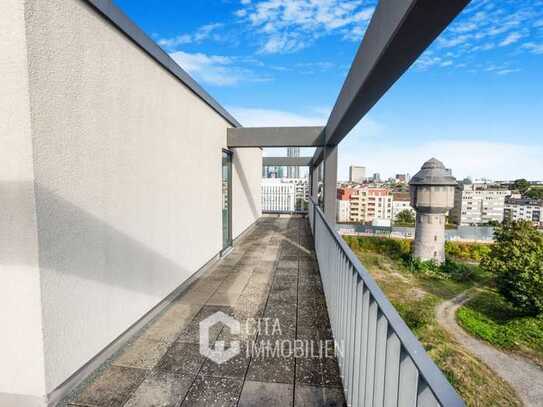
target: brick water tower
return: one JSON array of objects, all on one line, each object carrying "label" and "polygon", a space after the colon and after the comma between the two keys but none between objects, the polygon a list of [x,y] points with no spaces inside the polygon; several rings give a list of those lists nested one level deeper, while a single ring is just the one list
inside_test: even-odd
[{"label": "brick water tower", "polygon": [[416,210],[416,225],[413,257],[424,261],[433,260],[439,265],[445,261],[445,229],[446,217],[449,211],[454,205],[454,195],[457,182],[452,175],[451,170],[446,168],[441,161],[433,158],[424,163],[420,171],[410,181],[411,206]]}]

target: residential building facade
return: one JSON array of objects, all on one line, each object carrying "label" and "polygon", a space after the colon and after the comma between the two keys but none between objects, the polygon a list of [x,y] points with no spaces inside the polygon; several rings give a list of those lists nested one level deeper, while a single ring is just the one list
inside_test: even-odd
[{"label": "residential building facade", "polygon": [[505,201],[505,206],[504,219],[512,221],[524,220],[532,222],[535,226],[543,226],[543,200],[524,198],[514,198],[508,197]]},{"label": "residential building facade", "polygon": [[401,212],[405,210],[409,210],[415,216],[415,209],[411,205],[411,198],[409,192],[392,192],[392,218],[395,222],[397,219],[397,215]]},{"label": "residential building facade", "polygon": [[337,189],[337,222],[343,223],[351,221],[351,214],[350,209],[351,205],[352,187],[341,187]]},{"label": "residential building facade", "polygon": [[295,191],[295,211],[302,211],[307,209],[307,205],[309,200],[310,191],[308,178],[289,178],[282,180],[285,182],[294,185]]},{"label": "residential building facade", "polygon": [[451,221],[459,225],[477,225],[486,224],[490,222],[502,222],[504,218],[505,202],[506,197],[512,194],[510,190],[500,188],[492,184],[484,183],[473,183],[466,181],[459,183],[455,189],[454,206],[450,213]]},{"label": "residential building facade", "polygon": [[389,189],[385,188],[380,188],[362,187],[353,189],[350,201],[350,219],[352,222],[367,223],[371,222],[375,219],[392,219],[392,196]]}]

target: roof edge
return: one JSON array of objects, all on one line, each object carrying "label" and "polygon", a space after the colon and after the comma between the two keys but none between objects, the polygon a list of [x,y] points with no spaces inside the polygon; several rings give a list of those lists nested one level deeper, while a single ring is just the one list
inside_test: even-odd
[{"label": "roof edge", "polygon": [[176,77],[196,95],[207,104],[228,122],[235,127],[244,127],[223,107],[205,90],[163,50],[163,49],[146,34],[117,6],[110,0],[83,0],[96,10],[157,62]]}]

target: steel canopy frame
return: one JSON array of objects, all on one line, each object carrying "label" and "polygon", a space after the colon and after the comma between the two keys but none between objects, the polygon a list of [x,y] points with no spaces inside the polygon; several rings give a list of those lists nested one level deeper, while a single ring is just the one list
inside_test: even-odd
[{"label": "steel canopy frame", "polygon": [[227,145],[231,148],[271,147],[315,147],[324,145],[324,127],[272,127],[250,128],[229,128],[227,132]]},{"label": "steel canopy frame", "polygon": [[[464,8],[471,0],[380,0],[339,95],[325,128],[325,145],[336,146],[368,112],[417,59],[423,52]],[[313,157],[312,165],[317,165],[323,160],[323,149],[317,149]]]}]

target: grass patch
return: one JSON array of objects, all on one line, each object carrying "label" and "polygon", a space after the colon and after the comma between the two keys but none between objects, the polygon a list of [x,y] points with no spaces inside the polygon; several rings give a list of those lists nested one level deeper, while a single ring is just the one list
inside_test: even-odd
[{"label": "grass patch", "polygon": [[496,292],[491,290],[486,290],[479,293],[458,310],[457,321],[463,328],[471,334],[482,339],[499,348],[517,352],[523,354],[543,366],[543,315],[536,317],[524,315],[514,308]]},{"label": "grass patch", "polygon": [[459,345],[437,322],[435,316],[435,307],[440,303],[455,296],[476,284],[489,281],[490,277],[474,265],[472,271],[461,280],[425,273],[413,273],[405,261],[410,252],[410,242],[401,240],[355,237],[344,237],[350,246],[390,300],[406,323],[418,338],[428,353],[469,406],[520,406],[521,404],[511,387],[486,366]]}]

